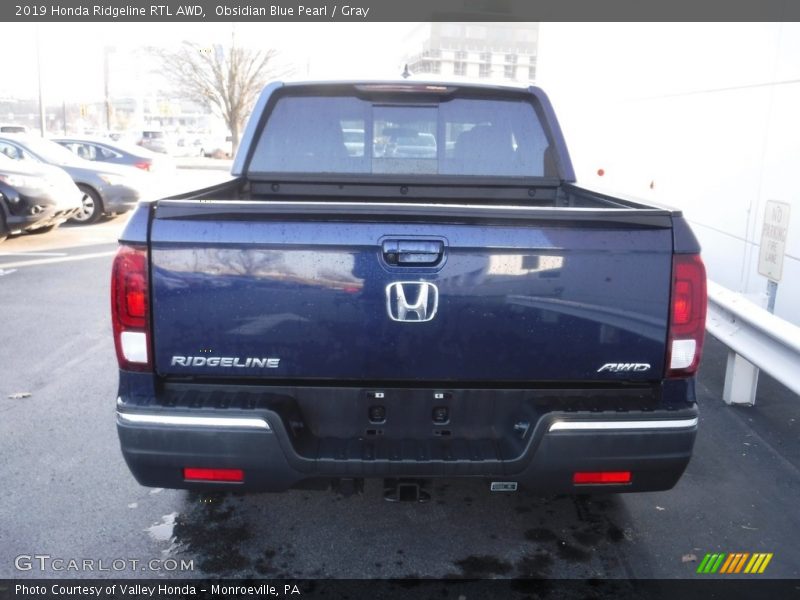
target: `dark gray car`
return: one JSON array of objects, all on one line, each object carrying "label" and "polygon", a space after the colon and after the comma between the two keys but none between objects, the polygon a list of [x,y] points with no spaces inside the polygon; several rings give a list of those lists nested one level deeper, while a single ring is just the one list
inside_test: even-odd
[{"label": "dark gray car", "polygon": [[136,169],[109,164],[99,164],[79,158],[65,148],[52,141],[33,136],[20,134],[1,134],[0,139],[0,151],[15,160],[30,160],[57,166],[65,170],[71,177],[82,193],[82,208],[71,220],[80,223],[94,223],[104,215],[120,214],[130,211],[146,192],[147,185],[143,175]]}]

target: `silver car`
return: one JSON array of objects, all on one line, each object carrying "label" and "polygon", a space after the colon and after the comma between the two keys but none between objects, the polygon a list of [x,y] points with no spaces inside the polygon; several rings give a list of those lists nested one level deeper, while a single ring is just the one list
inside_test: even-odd
[{"label": "silver car", "polygon": [[158,154],[139,146],[121,141],[114,141],[110,139],[79,136],[57,136],[50,139],[69,150],[79,157],[93,162],[108,163],[120,166],[134,167],[150,173],[159,173],[174,170],[175,164],[171,158],[164,154]]},{"label": "silver car", "polygon": [[133,209],[141,197],[145,194],[147,186],[143,177],[139,174],[137,169],[107,164],[99,164],[79,158],[70,151],[54,142],[30,135],[16,134],[0,134],[0,151],[10,158],[17,160],[28,160],[60,167],[68,173],[82,193],[82,208],[71,220],[80,223],[88,224],[96,222],[103,216],[125,213]]}]

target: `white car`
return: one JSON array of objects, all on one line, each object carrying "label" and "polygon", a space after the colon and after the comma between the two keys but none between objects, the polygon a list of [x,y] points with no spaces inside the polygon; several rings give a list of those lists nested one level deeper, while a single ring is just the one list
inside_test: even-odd
[{"label": "white car", "polygon": [[82,194],[68,174],[60,168],[50,165],[26,161],[14,161],[0,151],[0,241],[4,240],[9,234],[22,232],[37,233],[44,233],[54,229],[80,211]]}]

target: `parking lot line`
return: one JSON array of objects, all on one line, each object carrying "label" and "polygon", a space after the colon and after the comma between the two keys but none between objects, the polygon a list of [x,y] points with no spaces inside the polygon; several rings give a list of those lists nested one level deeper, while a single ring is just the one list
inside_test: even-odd
[{"label": "parking lot line", "polygon": [[32,251],[30,252],[0,252],[0,258],[4,257],[13,256],[38,257],[36,256],[67,256],[67,253],[63,252],[44,252]]},{"label": "parking lot line", "polygon": [[51,258],[46,258],[34,260],[11,263],[0,263],[0,268],[4,269],[25,267],[30,266],[34,266],[81,260],[110,256],[114,255],[117,251],[109,251],[105,252],[101,252]]}]

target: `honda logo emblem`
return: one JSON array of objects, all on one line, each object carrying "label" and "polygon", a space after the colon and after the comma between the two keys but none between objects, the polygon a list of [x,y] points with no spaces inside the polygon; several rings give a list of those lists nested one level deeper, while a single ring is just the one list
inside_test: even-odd
[{"label": "honda logo emblem", "polygon": [[438,289],[434,284],[426,282],[393,282],[386,287],[387,305],[387,310],[390,318],[395,321],[406,322],[426,322],[432,320],[436,314],[438,307]]}]

